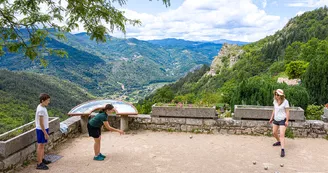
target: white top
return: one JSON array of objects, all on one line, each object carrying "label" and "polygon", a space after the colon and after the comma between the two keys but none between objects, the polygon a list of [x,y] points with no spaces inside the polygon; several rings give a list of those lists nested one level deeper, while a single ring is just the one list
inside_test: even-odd
[{"label": "white top", "polygon": [[281,121],[285,119],[286,117],[286,108],[289,108],[289,103],[287,99],[284,99],[283,103],[280,106],[276,100],[275,99],[273,103],[274,107],[274,120],[279,121]]},{"label": "white top", "polygon": [[44,107],[40,104],[39,104],[36,111],[35,117],[35,121],[36,129],[40,129],[41,131],[40,121],[39,123],[40,119],[40,116],[43,116],[43,120],[44,128],[47,129],[49,128],[48,118],[49,119],[48,113],[46,107]]}]

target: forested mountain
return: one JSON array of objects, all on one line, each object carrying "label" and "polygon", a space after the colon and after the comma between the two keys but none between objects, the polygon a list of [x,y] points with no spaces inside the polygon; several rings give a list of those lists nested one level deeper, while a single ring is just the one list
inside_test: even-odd
[{"label": "forested mountain", "polygon": [[[307,111],[308,105],[311,104],[320,106],[328,102],[328,10],[326,6],[313,11],[304,13],[304,14],[291,19],[282,30],[278,31],[273,35],[252,43],[242,46],[238,52],[242,52],[238,57],[238,61],[231,67],[227,66],[222,68],[213,75],[209,75],[200,69],[199,73],[204,75],[196,81],[191,81],[182,79],[177,83],[165,86],[159,89],[145,100],[141,100],[137,106],[141,110],[145,112],[149,111],[148,106],[158,102],[165,102],[173,100],[176,102],[217,104],[218,103],[226,103],[230,104],[232,109],[235,104],[268,105],[272,105],[272,93],[274,89],[281,88],[285,90],[287,99],[289,100],[292,106],[300,106]],[[292,78],[301,78],[302,82],[300,86],[289,86],[277,83],[277,78],[282,76]],[[230,54],[234,54],[235,48],[232,47],[231,53],[218,53],[228,55],[228,57],[221,57],[222,62],[231,60]]]},{"label": "forested mountain", "polygon": [[98,43],[90,40],[89,36],[85,33],[80,33],[75,35],[66,33],[67,41],[57,40],[54,32],[48,40],[47,46],[54,49],[62,49],[68,52],[68,58],[61,58],[45,53],[44,55],[49,65],[46,67],[41,66],[38,59],[31,61],[20,54],[15,54],[7,53],[0,58],[0,68],[7,69],[13,71],[26,71],[39,73],[56,76],[61,79],[65,79],[75,83],[85,88],[93,94],[104,97],[117,98],[124,95],[127,101],[134,101],[139,99],[153,90],[157,85],[162,83],[173,82],[183,76],[192,69],[202,64],[210,64],[214,56],[221,48],[222,44],[204,43],[198,46],[189,46],[196,43],[190,42],[186,45],[166,46],[162,46],[135,39],[121,39],[109,36],[109,40],[105,43]]},{"label": "forested mountain", "polygon": [[65,119],[69,110],[75,106],[83,102],[92,99],[96,98],[76,85],[68,81],[58,79],[58,78],[40,74],[21,72],[13,72],[6,70],[0,70],[0,134],[23,124],[34,120],[35,112],[36,108],[39,103],[39,98],[40,93],[48,93],[51,98],[51,102],[48,108],[49,116],[56,116]]}]

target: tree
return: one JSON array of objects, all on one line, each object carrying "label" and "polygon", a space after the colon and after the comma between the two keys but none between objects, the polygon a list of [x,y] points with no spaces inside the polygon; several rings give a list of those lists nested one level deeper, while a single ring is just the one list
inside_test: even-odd
[{"label": "tree", "polygon": [[288,65],[287,63],[286,72],[290,80],[291,79],[300,78],[301,75],[305,73],[307,66],[308,68],[309,63],[304,61],[291,61]]},{"label": "tree", "polygon": [[[126,4],[127,0],[66,0],[68,1],[57,0],[0,0],[0,30],[1,34],[0,41],[0,57],[7,51],[12,52],[20,52],[32,60],[38,57],[40,58],[41,62],[45,63],[45,61],[42,57],[42,52],[46,52],[50,54],[54,54],[60,56],[67,56],[67,53],[63,50],[53,50],[46,47],[47,38],[52,29],[54,30],[58,39],[65,39],[64,32],[70,32],[81,25],[82,25],[92,40],[96,40],[98,42],[105,42],[109,33],[116,29],[126,34],[126,25],[130,24],[134,26],[141,23],[139,20],[129,19],[124,16],[124,11],[117,10],[112,4],[117,3],[121,6]],[[170,6],[170,0],[162,0],[166,6]],[[104,25],[109,23],[109,29]],[[47,12],[41,12],[45,10],[47,8]]]},{"label": "tree", "polygon": [[328,63],[327,58],[328,60],[328,54],[326,55],[320,55],[315,59],[312,60],[309,65],[304,75],[302,80],[308,92],[311,99],[311,104],[326,104],[328,101]]}]

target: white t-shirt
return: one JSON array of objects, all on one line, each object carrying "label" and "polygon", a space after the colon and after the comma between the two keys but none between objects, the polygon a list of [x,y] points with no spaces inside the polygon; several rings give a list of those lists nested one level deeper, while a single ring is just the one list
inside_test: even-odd
[{"label": "white t-shirt", "polygon": [[44,128],[47,129],[49,128],[48,118],[49,119],[48,113],[46,107],[44,107],[40,104],[39,104],[36,111],[35,117],[35,121],[36,129],[40,129],[41,131],[40,121],[39,123],[40,119],[40,116],[43,116],[43,120]]},{"label": "white t-shirt", "polygon": [[281,121],[285,119],[286,117],[286,108],[289,108],[289,103],[287,99],[284,99],[283,103],[280,106],[276,100],[275,99],[273,103],[274,107],[274,120],[279,121]]}]

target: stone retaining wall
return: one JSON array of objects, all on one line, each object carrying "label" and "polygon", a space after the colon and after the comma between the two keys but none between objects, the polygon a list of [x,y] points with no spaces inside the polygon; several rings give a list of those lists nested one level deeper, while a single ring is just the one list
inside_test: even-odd
[{"label": "stone retaining wall", "polygon": [[[132,130],[142,130],[165,131],[174,132],[172,131],[183,132],[224,134],[249,135],[271,135],[271,125],[266,121],[242,120],[235,120],[231,118],[218,119],[180,118],[152,117],[149,115],[134,115],[129,117],[129,128]],[[295,137],[327,138],[328,133],[328,123],[324,123],[323,121],[313,120],[309,120],[302,122],[290,122],[290,128]],[[35,158],[36,142],[30,145],[1,160],[0,161],[0,172],[12,172],[14,168],[25,163],[27,161]],[[50,136],[49,142],[46,146],[46,151],[47,151],[64,142],[69,138],[79,136],[81,129],[80,116],[74,116],[62,122],[68,126],[68,131],[66,135],[58,131],[53,132]],[[120,126],[120,117],[113,115],[108,118],[111,126],[117,128]]]},{"label": "stone retaining wall", "polygon": [[[272,125],[268,123],[268,121],[240,120],[235,120],[231,118],[217,119],[218,120],[208,119],[178,118],[168,118],[152,117],[149,115],[139,115],[135,116],[129,116],[129,128],[132,130],[142,130],[165,131],[170,131],[202,133],[213,133],[245,135],[266,135],[270,136],[272,132]],[[289,127],[291,131],[295,137],[306,138],[326,138],[328,134],[328,124],[318,120],[309,120],[302,122],[290,122]],[[119,128],[119,117],[110,117],[109,119],[110,125],[116,128]]]},{"label": "stone retaining wall", "polygon": [[[11,146],[10,150],[15,152],[5,157],[0,159],[0,172],[14,172],[14,168],[18,167],[27,163],[34,158],[35,158],[36,153],[36,149],[37,143],[36,145],[35,129],[21,135],[26,136],[34,136],[32,139],[32,137],[27,141],[32,141],[31,143],[26,146],[26,145],[23,146],[24,141],[20,141],[20,145],[15,145]],[[62,122],[68,126],[68,129],[67,134],[63,134],[59,129],[59,122],[57,128],[53,128],[54,130],[49,129],[50,131],[49,139],[45,149],[47,151],[60,144],[64,142],[69,138],[77,136],[80,134],[80,117],[72,117]],[[7,153],[9,152],[4,152]]]}]

